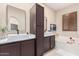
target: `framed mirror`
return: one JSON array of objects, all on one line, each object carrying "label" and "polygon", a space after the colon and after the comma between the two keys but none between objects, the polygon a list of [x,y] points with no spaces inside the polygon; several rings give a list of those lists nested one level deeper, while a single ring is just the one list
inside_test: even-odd
[{"label": "framed mirror", "polygon": [[11,34],[17,33],[17,28],[19,31],[19,33],[25,33],[26,31],[26,12],[24,10],[17,8],[13,6],[7,5],[6,13],[7,11],[6,16],[7,14],[7,22],[6,20],[8,31],[8,33],[13,33]]}]

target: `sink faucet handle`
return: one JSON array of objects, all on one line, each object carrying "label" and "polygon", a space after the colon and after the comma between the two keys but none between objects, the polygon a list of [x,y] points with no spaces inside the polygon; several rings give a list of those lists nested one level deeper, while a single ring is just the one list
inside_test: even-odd
[{"label": "sink faucet handle", "polygon": [[19,34],[19,29],[17,29],[17,34]]},{"label": "sink faucet handle", "polygon": [[28,31],[27,34],[29,34]]}]

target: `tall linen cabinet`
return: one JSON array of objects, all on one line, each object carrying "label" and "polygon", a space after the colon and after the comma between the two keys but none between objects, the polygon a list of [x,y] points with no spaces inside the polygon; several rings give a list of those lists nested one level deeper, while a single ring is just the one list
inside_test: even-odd
[{"label": "tall linen cabinet", "polygon": [[36,56],[40,56],[43,55],[44,49],[44,7],[43,7],[38,4],[36,4],[31,8],[30,13],[30,32],[31,34],[35,34],[36,35],[35,44],[35,54]]}]

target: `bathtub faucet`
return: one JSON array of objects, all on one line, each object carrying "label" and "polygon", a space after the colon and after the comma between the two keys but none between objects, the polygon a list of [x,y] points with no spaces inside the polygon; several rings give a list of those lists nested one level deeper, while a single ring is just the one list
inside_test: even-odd
[{"label": "bathtub faucet", "polygon": [[68,44],[72,44],[75,43],[75,40],[71,38],[73,37],[70,37],[70,41],[67,41]]},{"label": "bathtub faucet", "polygon": [[70,38],[70,41],[75,41],[74,38],[73,40],[71,36]]},{"label": "bathtub faucet", "polygon": [[70,37],[70,40],[72,40],[72,37]]}]

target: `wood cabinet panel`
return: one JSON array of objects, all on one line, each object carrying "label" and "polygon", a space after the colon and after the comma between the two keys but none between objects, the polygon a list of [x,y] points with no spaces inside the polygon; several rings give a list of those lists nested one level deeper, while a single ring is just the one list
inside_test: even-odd
[{"label": "wood cabinet panel", "polygon": [[[43,55],[43,50],[44,50],[43,48],[44,48],[44,8],[38,4],[36,4],[31,8],[30,13],[32,15],[30,16],[30,21],[31,23],[30,23],[30,33],[32,33],[32,34],[36,34],[36,39],[35,39],[35,55],[38,55],[38,56]],[[35,25],[33,26],[33,25]],[[36,26],[34,27],[34,26]]]},{"label": "wood cabinet panel", "polygon": [[19,56],[20,54],[20,43],[12,43],[12,44],[0,45],[0,56]]},{"label": "wood cabinet panel", "polygon": [[43,26],[44,28],[44,8],[41,6],[37,4],[36,3],[37,8],[36,6],[36,25],[39,26]]},{"label": "wood cabinet panel", "polygon": [[44,46],[44,42],[45,41],[41,40],[45,38],[39,37],[39,40],[36,40],[37,43],[36,48],[36,52],[37,50],[36,55],[39,56],[43,55]]},{"label": "wood cabinet panel", "polygon": [[56,35],[50,37],[50,45],[51,43],[50,48],[54,48],[55,46],[55,36]]},{"label": "wood cabinet panel", "polygon": [[46,52],[51,49],[55,48],[55,35],[51,36],[45,37],[44,42],[44,52]]},{"label": "wood cabinet panel", "polygon": [[41,6],[37,4],[36,5],[36,55],[39,55],[37,56],[42,55],[43,55],[44,45],[44,8]]},{"label": "wood cabinet panel", "polygon": [[0,56],[34,56],[35,54],[35,46],[34,39],[30,40],[28,40],[20,42],[12,43],[8,44],[0,45]]},{"label": "wood cabinet panel", "polygon": [[44,52],[48,51],[50,48],[50,37],[45,37],[44,42]]},{"label": "wood cabinet panel", "polygon": [[34,44],[34,40],[33,39],[31,40],[26,41],[22,42],[21,43],[21,55],[24,56],[34,56],[35,55],[34,52],[35,54],[34,48],[35,48]]}]

